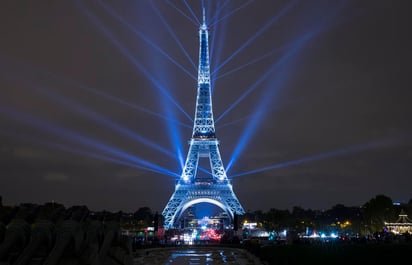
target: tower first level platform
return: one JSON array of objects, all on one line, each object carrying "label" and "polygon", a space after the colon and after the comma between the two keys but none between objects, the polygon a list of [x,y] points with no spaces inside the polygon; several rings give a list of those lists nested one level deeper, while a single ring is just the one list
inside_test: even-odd
[{"label": "tower first level platform", "polygon": [[196,182],[192,184],[177,184],[175,191],[164,210],[163,215],[165,219],[165,224],[168,228],[177,227],[178,221],[186,209],[187,209],[193,205],[200,203],[209,203],[217,206],[226,211],[233,221],[234,214],[244,214],[244,211],[232,189],[232,185],[230,183],[222,184],[214,184],[202,182]]}]

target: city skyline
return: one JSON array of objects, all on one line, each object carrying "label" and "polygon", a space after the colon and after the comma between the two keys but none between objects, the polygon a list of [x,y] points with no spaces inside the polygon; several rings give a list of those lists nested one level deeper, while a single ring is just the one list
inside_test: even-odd
[{"label": "city skyline", "polygon": [[[397,201],[406,201],[412,198],[408,187],[412,184],[411,115],[409,84],[412,37],[407,32],[410,22],[407,12],[408,1],[338,1],[330,3],[326,1],[235,1],[219,2],[205,0],[211,44],[211,62],[214,114],[222,159],[237,195],[245,210],[264,210],[297,206],[315,209],[329,208],[339,202],[349,206],[360,205],[378,194],[384,194]],[[3,3],[1,28],[5,39],[0,45],[0,86],[4,92],[0,100],[1,143],[0,148],[0,192],[6,205],[27,202],[41,203],[54,200],[65,205],[88,205],[91,209],[132,211],[144,206],[160,212],[172,193],[188,148],[187,141],[191,135],[196,101],[198,46],[197,34],[202,2],[162,1],[123,3],[73,1],[65,3]]]}]

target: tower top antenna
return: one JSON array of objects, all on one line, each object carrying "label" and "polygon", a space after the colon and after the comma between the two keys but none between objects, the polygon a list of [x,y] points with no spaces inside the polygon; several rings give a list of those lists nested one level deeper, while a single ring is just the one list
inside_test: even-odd
[{"label": "tower top antenna", "polygon": [[205,11],[205,7],[203,7],[203,22],[202,26],[205,27],[206,27],[206,20]]}]

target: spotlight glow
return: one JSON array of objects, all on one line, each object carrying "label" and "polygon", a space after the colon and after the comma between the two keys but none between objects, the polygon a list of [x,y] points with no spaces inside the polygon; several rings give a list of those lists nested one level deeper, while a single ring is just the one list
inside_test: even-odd
[{"label": "spotlight glow", "polygon": [[179,175],[166,169],[162,167],[127,153],[86,136],[62,127],[57,126],[40,119],[28,114],[18,112],[10,108],[7,108],[3,106],[0,106],[0,113],[2,113],[9,117],[12,117],[14,121],[17,121],[26,125],[29,125],[34,128],[41,132],[46,133],[55,137],[59,138],[63,138],[72,142],[73,143],[78,144],[98,150],[102,151],[109,156],[119,157],[128,161],[136,163],[136,165],[144,167],[156,172],[163,172],[163,174],[175,177],[179,177]]},{"label": "spotlight glow", "polygon": [[[318,20],[311,24],[310,30],[306,30],[304,34],[300,34],[301,37],[292,44],[286,54],[282,56],[280,60],[275,64],[258,81],[259,83],[266,78],[268,73],[269,73],[277,67],[279,70],[275,76],[270,80],[269,85],[265,90],[266,92],[262,95],[262,99],[253,117],[240,138],[230,159],[228,164],[227,171],[232,167],[237,158],[243,151],[247,143],[251,138],[253,133],[257,130],[259,124],[264,118],[264,114],[268,114],[266,110],[268,106],[273,101],[275,93],[277,92],[280,86],[282,86],[285,80],[291,73],[286,66],[291,66],[287,64],[307,43],[317,35],[324,30],[332,28],[334,18],[344,5],[344,2],[340,2],[340,4],[334,7],[334,9],[329,12],[327,16],[323,16]],[[248,94],[253,90],[256,84],[255,83],[223,113],[218,119],[222,117],[237,104]],[[288,7],[283,9],[283,12],[291,7],[290,4]]]},{"label": "spotlight glow", "polygon": [[[156,117],[183,127],[192,129],[191,125],[187,123],[184,123],[148,109],[118,97],[114,96],[91,87],[85,85],[68,78],[49,71],[38,66],[35,67],[30,65],[25,62],[18,62],[9,58],[5,58],[2,56],[0,61],[7,62],[7,67],[2,65],[2,71],[7,71],[7,75],[4,77],[15,82],[22,82],[22,74],[21,72],[23,69],[25,77],[24,79],[26,82],[29,77],[34,78],[29,75],[34,75],[36,79],[32,82],[37,82],[40,76],[42,81],[47,78],[51,78],[58,82],[58,86],[62,86],[62,84],[72,86],[86,91],[94,94],[111,101],[127,107],[150,115]],[[19,71],[19,74],[16,74],[15,71]]]},{"label": "spotlight glow", "polygon": [[76,111],[98,123],[102,124],[108,128],[114,130],[119,133],[125,136],[137,141],[154,149],[161,152],[161,153],[173,158],[175,157],[175,154],[152,141],[138,134],[133,131],[122,126],[95,112],[94,112],[82,105],[73,101],[63,97],[49,90],[46,91],[44,88],[39,88],[38,90],[45,95],[50,98],[58,102],[71,109]]},{"label": "spotlight glow", "polygon": [[189,6],[186,0],[183,0],[184,4],[185,4],[189,11],[192,15],[196,21],[199,26],[201,24],[199,20],[195,14],[190,6],[190,4]]},{"label": "spotlight glow", "polygon": [[230,110],[237,104],[259,84],[269,76],[274,70],[278,69],[277,75],[273,76],[261,97],[261,100],[257,108],[253,114],[248,125],[241,136],[231,157],[227,166],[227,172],[231,168],[251,138],[253,134],[257,129],[267,113],[268,108],[273,101],[277,92],[283,85],[283,84],[290,73],[286,72],[288,70],[286,66],[288,61],[293,56],[303,47],[312,36],[312,34],[307,34],[301,38],[289,52],[283,55],[281,59],[277,62],[235,102],[219,117],[221,117]]},{"label": "spotlight glow", "polygon": [[215,68],[211,75],[215,75],[223,66],[229,62],[238,54],[255,40],[265,31],[274,23],[277,21],[286,13],[296,4],[296,1],[294,1],[288,5],[280,11],[277,15],[273,17],[261,28],[254,34],[245,42],[234,52],[223,61],[220,65]]},{"label": "spotlight glow", "polygon": [[[250,3],[254,1],[255,0],[249,0],[249,1],[243,4],[237,8],[233,10],[224,16],[219,19],[217,19],[214,21],[210,21],[210,27],[214,26],[216,24],[232,15],[239,10],[245,7],[250,4]],[[227,2],[229,2],[228,0]]]},{"label": "spotlight glow", "polygon": [[384,139],[386,140],[374,141],[365,144],[355,145],[349,147],[323,153],[311,156],[306,157],[291,161],[284,162],[269,166],[260,168],[237,174],[233,174],[232,177],[236,177],[243,176],[266,171],[302,164],[335,157],[342,156],[349,154],[362,152],[367,150],[387,147],[395,145],[401,143],[401,140],[397,139]]},{"label": "spotlight glow", "polygon": [[0,134],[4,135],[11,138],[19,138],[19,140],[25,141],[42,145],[42,146],[46,146],[50,148],[63,151],[74,154],[92,158],[107,162],[109,162],[121,165],[144,170],[162,174],[163,176],[165,172],[155,170],[147,167],[143,167],[136,164],[125,161],[107,156],[101,154],[79,149],[72,146],[67,145],[60,143],[48,141],[35,137],[31,135],[23,135],[9,132],[0,129]]},{"label": "spotlight glow", "polygon": [[160,13],[159,9],[155,6],[155,3],[151,1],[152,6],[158,16],[163,24],[166,28],[179,47],[193,67],[193,68],[196,72],[197,68],[197,67],[192,59],[176,35],[173,30],[164,18]]},{"label": "spotlight glow", "polygon": [[167,5],[168,4],[172,7],[182,15],[189,20],[195,25],[199,25],[199,23],[197,23],[191,18],[187,15],[180,9],[169,0],[166,0]]},{"label": "spotlight glow", "polygon": [[162,49],[156,44],[147,37],[141,32],[136,29],[126,21],[118,14],[114,11],[108,6],[102,2],[99,1],[99,3],[108,13],[119,21],[130,30],[137,35],[146,42],[157,51],[161,53],[164,56],[171,62],[188,75],[193,79],[196,80],[196,77],[189,71],[180,64],[166,52]]},{"label": "spotlight glow", "polygon": [[[166,88],[159,83],[146,69],[140,62],[136,60],[136,59],[129,50],[116,39],[113,35],[101,22],[96,16],[91,13],[82,5],[81,9],[87,16],[97,27],[119,50],[127,59],[143,73],[145,74],[146,78],[152,82],[154,86],[172,102],[192,123],[193,121],[192,117],[185,111],[183,109],[174,99]],[[76,3],[81,3],[80,1]]]},{"label": "spotlight glow", "polygon": [[[212,18],[206,20],[209,21],[209,24],[215,23],[218,18],[218,17],[223,9],[225,8],[228,3],[230,3],[230,1],[224,1],[225,2],[221,5],[223,6],[218,7],[218,8],[215,12],[215,13]],[[218,5],[219,5],[223,2],[222,1],[218,1]]]},{"label": "spotlight glow", "polygon": [[234,73],[248,66],[252,65],[269,57],[276,53],[285,49],[286,47],[286,45],[285,45],[281,47],[273,50],[261,56],[246,63],[231,70],[216,77],[215,80],[219,79]]}]

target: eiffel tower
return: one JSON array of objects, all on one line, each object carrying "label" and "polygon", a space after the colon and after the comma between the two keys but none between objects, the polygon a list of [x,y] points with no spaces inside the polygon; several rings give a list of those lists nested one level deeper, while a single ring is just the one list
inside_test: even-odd
[{"label": "eiffel tower", "polygon": [[[244,210],[238,200],[227,177],[225,169],[222,162],[219,150],[219,141],[216,137],[212,108],[209,58],[208,41],[208,29],[206,25],[205,11],[203,8],[203,22],[199,30],[199,38],[200,42],[199,57],[197,99],[192,137],[189,141],[189,150],[181,176],[176,185],[175,190],[162,213],[164,217],[164,228],[176,228],[183,212],[191,206],[200,203],[208,203],[216,205],[225,211],[233,221],[235,214],[239,215],[244,214]],[[202,177],[197,177],[197,171],[199,158],[209,158],[211,169],[211,174],[208,178]]]}]

